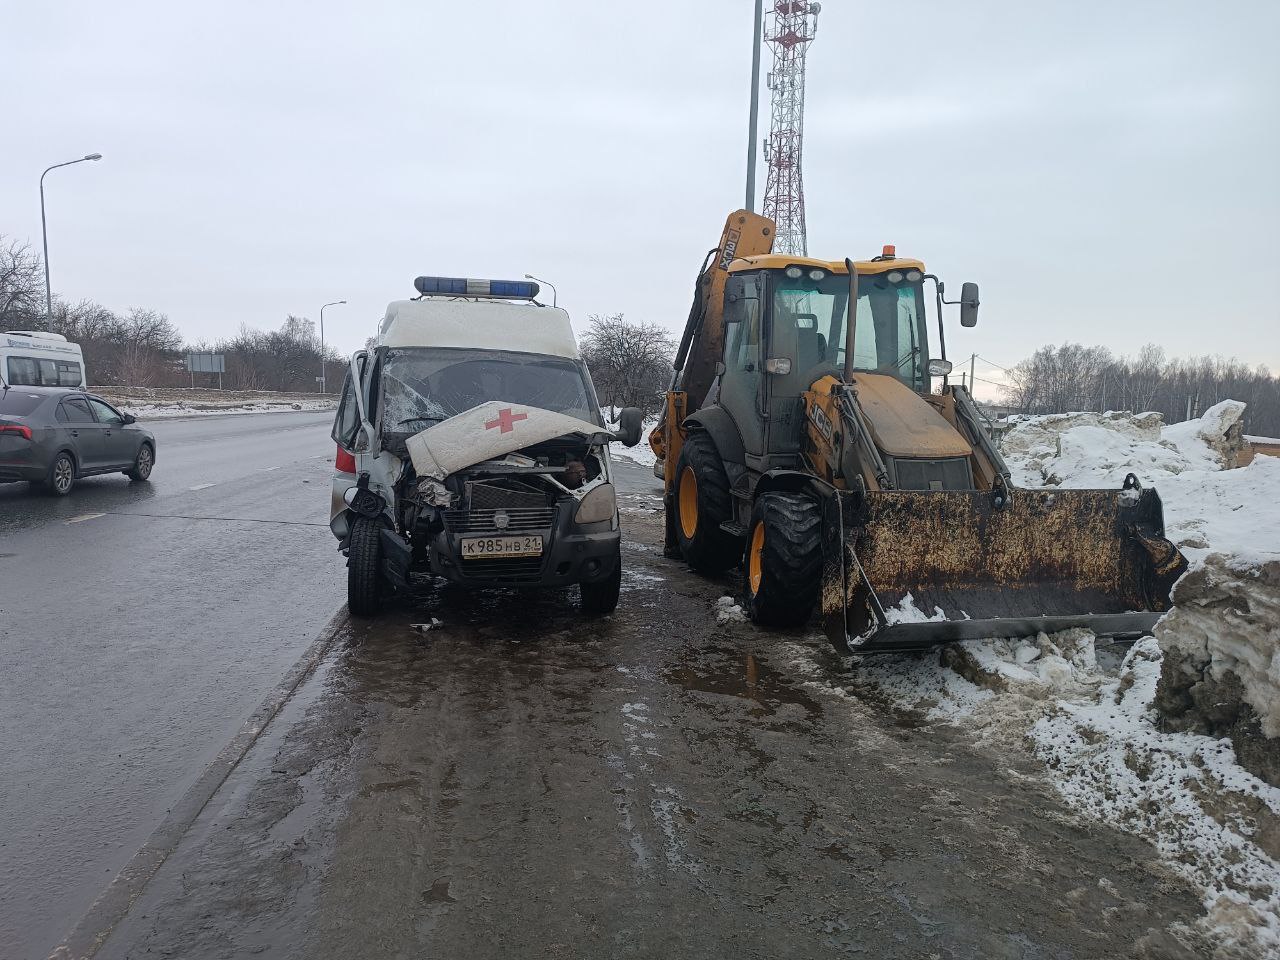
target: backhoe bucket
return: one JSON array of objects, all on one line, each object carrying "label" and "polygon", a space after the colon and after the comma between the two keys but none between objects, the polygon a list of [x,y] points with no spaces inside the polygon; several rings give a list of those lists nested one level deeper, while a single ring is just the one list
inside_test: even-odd
[{"label": "backhoe bucket", "polygon": [[890,491],[863,494],[836,492],[824,501],[824,567],[821,600],[826,632],[839,651],[854,653],[917,650],[954,640],[1025,636],[1083,626],[1102,636],[1141,636],[1149,631],[1170,605],[1169,596],[1174,580],[1186,569],[1186,560],[1164,534],[1161,502],[1155,490],[1143,490],[1131,475],[1122,490],[1034,490],[997,488],[994,492]]}]

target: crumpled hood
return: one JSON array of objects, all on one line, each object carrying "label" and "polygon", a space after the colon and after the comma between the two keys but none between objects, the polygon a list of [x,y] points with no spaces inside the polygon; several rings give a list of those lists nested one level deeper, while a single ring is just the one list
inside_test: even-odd
[{"label": "crumpled hood", "polygon": [[489,401],[416,433],[405,442],[417,475],[439,480],[468,467],[544,441],[567,435],[578,434],[587,437],[609,432],[605,428],[580,419],[540,408],[503,401]]}]

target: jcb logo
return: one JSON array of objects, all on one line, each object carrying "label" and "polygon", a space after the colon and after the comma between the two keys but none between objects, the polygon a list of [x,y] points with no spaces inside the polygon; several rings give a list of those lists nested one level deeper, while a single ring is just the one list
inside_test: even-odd
[{"label": "jcb logo", "polygon": [[823,409],[819,406],[817,402],[813,402],[810,407],[809,412],[809,418],[821,435],[825,438],[828,443],[832,442],[834,431],[832,422]]},{"label": "jcb logo", "polygon": [[723,271],[727,271],[729,266],[735,258],[736,249],[742,233],[738,230],[731,229],[728,233],[726,241],[719,264],[719,268]]}]

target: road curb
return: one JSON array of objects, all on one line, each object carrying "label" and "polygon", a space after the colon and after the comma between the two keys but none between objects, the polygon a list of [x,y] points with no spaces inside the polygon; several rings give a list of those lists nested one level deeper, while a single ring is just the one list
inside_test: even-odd
[{"label": "road curb", "polygon": [[103,891],[72,929],[49,955],[49,960],[86,960],[94,956],[139,897],[150,880],[175,849],[182,838],[210,800],[294,693],[314,672],[350,619],[345,606],[334,615],[282,679],[172,808],[143,845]]}]

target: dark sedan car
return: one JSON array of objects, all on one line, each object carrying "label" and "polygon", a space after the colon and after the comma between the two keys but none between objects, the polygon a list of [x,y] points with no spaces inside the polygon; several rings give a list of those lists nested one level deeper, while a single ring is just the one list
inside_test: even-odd
[{"label": "dark sedan car", "polygon": [[156,444],[153,433],[137,426],[134,416],[122,413],[100,398],[76,389],[22,386],[9,386],[0,391],[0,482],[26,481],[59,497],[69,493],[77,478],[120,471],[134,481],[148,480],[155,462]]}]

